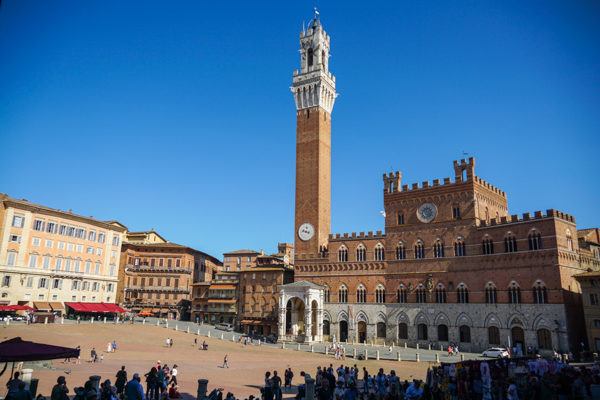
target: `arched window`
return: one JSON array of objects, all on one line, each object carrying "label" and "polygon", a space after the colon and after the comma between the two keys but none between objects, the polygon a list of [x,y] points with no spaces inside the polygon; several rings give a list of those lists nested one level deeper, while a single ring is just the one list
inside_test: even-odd
[{"label": "arched window", "polygon": [[377,326],[377,338],[386,338],[386,326],[385,322],[378,322],[376,328]]},{"label": "arched window", "polygon": [[376,294],[376,303],[385,303],[385,287],[381,284],[376,287],[375,296]]},{"label": "arched window", "polygon": [[438,325],[437,329],[438,335],[438,341],[443,342],[447,342],[448,340],[448,329],[447,325],[441,324],[442,325]]},{"label": "arched window", "polygon": [[533,299],[535,304],[546,304],[548,303],[547,292],[546,286],[542,282],[538,280],[534,285],[533,290]]},{"label": "arched window", "polygon": [[505,248],[505,252],[509,253],[510,252],[516,252],[517,250],[517,244],[516,237],[510,231],[506,236],[504,240]]},{"label": "arched window", "polygon": [[364,287],[365,286],[361,284],[357,287],[356,294],[356,302],[359,303],[366,303],[366,288]]},{"label": "arched window", "polygon": [[324,320],[323,323],[323,335],[325,335],[329,336],[330,334],[330,321],[328,320]]},{"label": "arched window", "polygon": [[436,303],[437,303],[441,304],[446,303],[447,298],[446,294],[446,290],[444,286],[440,283],[441,284],[438,284],[435,290]]},{"label": "arched window", "polygon": [[537,332],[537,337],[538,347],[539,349],[550,350],[554,347],[552,347],[552,343],[551,332],[547,329],[539,329]]},{"label": "arched window", "polygon": [[312,48],[309,48],[307,52],[307,60],[308,66],[312,66],[314,61],[314,53]]},{"label": "arched window", "polygon": [[427,303],[427,294],[426,289],[422,286],[424,285],[420,284],[415,292],[416,294],[416,302],[419,303]]},{"label": "arched window", "polygon": [[496,304],[497,302],[497,290],[494,284],[490,282],[486,285],[485,290],[486,304]]},{"label": "arched window", "polygon": [[528,236],[529,250],[540,250],[542,247],[542,241],[540,232],[536,230],[531,231]]},{"label": "arched window", "polygon": [[418,240],[415,244],[414,248],[415,254],[415,259],[421,259],[425,258],[425,252],[423,244],[424,243],[420,240]]},{"label": "arched window", "polygon": [[434,257],[437,258],[445,257],[444,256],[444,246],[442,241],[440,240],[442,239],[438,239],[434,242],[433,249]]},{"label": "arched window", "polygon": [[366,261],[366,249],[364,245],[363,244],[359,244],[356,251],[356,257],[357,261],[362,262]]},{"label": "arched window", "polygon": [[402,260],[406,258],[406,252],[405,248],[404,243],[401,242],[397,245],[396,250],[396,257],[398,260]]},{"label": "arched window", "polygon": [[485,255],[489,255],[494,253],[494,245],[493,241],[490,237],[486,235],[483,240],[482,243],[482,253]]},{"label": "arched window", "polygon": [[498,327],[494,326],[490,326],[489,328],[488,326],[488,341],[489,345],[500,345],[500,332]]},{"label": "arched window", "polygon": [[574,249],[572,235],[570,230],[568,229],[567,229],[565,234],[566,234],[567,247],[569,251],[573,251]]},{"label": "arched window", "polygon": [[460,238],[457,238],[454,244],[454,248],[455,256],[465,256],[466,254],[466,250],[465,243],[463,238],[459,237]]},{"label": "arched window", "polygon": [[425,324],[418,324],[417,327],[417,336],[418,340],[428,340],[428,332],[427,325]]},{"label": "arched window", "polygon": [[345,245],[343,245],[339,248],[338,253],[338,261],[341,262],[347,262],[348,260],[348,250]]},{"label": "arched window", "polygon": [[398,339],[408,339],[408,327],[406,323],[399,323],[398,326]]},{"label": "arched window", "polygon": [[401,284],[397,291],[397,299],[398,303],[406,303],[407,301],[407,293],[406,288],[402,285]]},{"label": "arched window", "polygon": [[377,244],[375,247],[374,253],[376,262],[377,261],[381,261],[385,260],[385,251],[383,246],[381,243],[377,243]]},{"label": "arched window", "polygon": [[458,285],[457,290],[457,303],[469,303],[468,288],[462,283]]},{"label": "arched window", "polygon": [[348,291],[346,286],[345,285],[341,285],[338,290],[338,299],[339,303],[347,303],[348,301]]},{"label": "arched window", "polygon": [[508,289],[508,296],[509,304],[520,304],[521,302],[521,292],[520,288],[517,284],[517,283],[513,281],[510,285]]},{"label": "arched window", "polygon": [[324,291],[324,302],[330,302],[330,290],[328,286],[325,286]]},{"label": "arched window", "polygon": [[470,327],[465,325],[463,325],[459,327],[459,334],[460,342],[463,343],[470,343],[471,341]]}]

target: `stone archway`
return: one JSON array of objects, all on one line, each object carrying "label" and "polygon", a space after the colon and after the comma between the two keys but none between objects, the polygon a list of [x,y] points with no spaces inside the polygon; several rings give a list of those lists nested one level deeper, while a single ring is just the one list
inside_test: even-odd
[{"label": "stone archway", "polygon": [[286,335],[301,336],[306,335],[305,328],[305,313],[306,309],[303,301],[297,297],[293,297],[288,300],[286,306]]},{"label": "stone archway", "polygon": [[339,321],[339,341],[342,342],[346,342],[348,339],[348,321],[344,320],[340,320],[342,321]]},{"label": "stone archway", "polygon": [[319,342],[323,340],[323,312],[324,292],[323,287],[310,282],[302,281],[298,281],[293,283],[280,286],[279,299],[278,324],[278,341],[312,342],[316,341]]}]

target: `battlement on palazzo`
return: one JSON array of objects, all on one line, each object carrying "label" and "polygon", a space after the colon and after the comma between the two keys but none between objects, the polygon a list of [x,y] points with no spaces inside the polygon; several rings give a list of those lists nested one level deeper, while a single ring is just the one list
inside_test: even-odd
[{"label": "battlement on palazzo", "polygon": [[501,217],[498,219],[495,218],[491,219],[489,223],[484,220],[480,220],[480,227],[487,227],[500,226],[500,225],[539,220],[549,218],[558,218],[575,224],[575,217],[569,214],[553,209],[548,209],[545,213],[541,211],[535,211],[533,215],[529,212],[524,213],[520,216],[516,214]]},{"label": "battlement on palazzo", "polygon": [[353,240],[376,239],[381,239],[385,238],[385,234],[380,230],[374,232],[372,231],[364,232],[338,233],[329,235],[329,241],[336,241]]},{"label": "battlement on palazzo", "polygon": [[450,186],[472,181],[497,194],[502,197],[506,198],[506,193],[483,179],[475,175],[475,159],[472,157],[468,159],[454,160],[453,165],[455,172],[455,177],[453,182],[450,177],[446,177],[441,180],[436,178],[432,181],[424,181],[420,183],[416,183],[401,185],[401,181],[402,175],[400,171],[394,171],[383,174],[384,190],[384,194],[411,192],[447,186]]}]

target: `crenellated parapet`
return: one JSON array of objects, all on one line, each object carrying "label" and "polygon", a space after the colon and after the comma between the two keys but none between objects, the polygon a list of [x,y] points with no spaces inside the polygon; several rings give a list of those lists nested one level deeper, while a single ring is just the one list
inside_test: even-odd
[{"label": "crenellated parapet", "polygon": [[475,183],[476,183],[493,192],[505,198],[507,197],[506,193],[502,190],[489,183],[483,179],[477,176],[476,175],[473,179]]},{"label": "crenellated parapet", "polygon": [[386,234],[379,230],[375,232],[372,231],[364,232],[338,233],[329,235],[329,242],[339,241],[356,240],[379,239],[384,239]]},{"label": "crenellated parapet", "polygon": [[548,209],[545,213],[541,211],[535,211],[532,215],[529,211],[520,215],[515,214],[501,217],[499,219],[493,218],[488,222],[484,220],[480,221],[480,227],[488,227],[523,222],[538,220],[549,218],[557,218],[575,224],[575,217],[569,214],[553,209]]},{"label": "crenellated parapet", "polygon": [[389,174],[385,173],[383,174],[384,192],[387,193],[393,193],[399,191],[400,189],[402,174],[399,170],[394,172],[390,172]]}]

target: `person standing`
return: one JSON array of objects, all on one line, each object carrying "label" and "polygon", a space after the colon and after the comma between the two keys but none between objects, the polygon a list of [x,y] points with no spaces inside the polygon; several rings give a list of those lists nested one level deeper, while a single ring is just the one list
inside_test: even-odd
[{"label": "person standing", "polygon": [[51,400],[69,400],[69,395],[68,397],[69,390],[66,385],[66,381],[64,376],[59,376],[57,379],[57,383],[53,388],[51,392]]},{"label": "person standing", "polygon": [[118,395],[122,395],[126,384],[127,382],[127,373],[125,369],[125,366],[122,366],[120,370],[117,372],[116,377],[115,385],[117,389],[117,393]]},{"label": "person standing", "polygon": [[95,349],[96,348],[92,348],[91,352],[90,353],[91,358],[91,362],[94,363],[97,361],[97,353]]},{"label": "person standing", "polygon": [[[157,400],[159,392],[158,387],[159,384],[158,379],[158,372],[156,368],[152,367],[150,371],[145,375],[146,379],[146,397],[149,399],[153,399]],[[140,386],[141,388],[141,383]]]},{"label": "person standing", "polygon": [[277,371],[273,371],[273,375],[271,379],[271,384],[275,400],[282,400],[282,396],[281,383],[282,383],[281,379],[278,375]]},{"label": "person standing", "polygon": [[[144,392],[141,383],[140,377],[138,373],[134,373],[132,380],[128,382],[125,388],[125,400],[145,400]],[[54,400],[56,399],[51,399]]]},{"label": "person standing", "polygon": [[227,353],[224,357],[224,359],[222,368],[229,368],[228,359],[228,355]]}]

